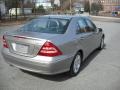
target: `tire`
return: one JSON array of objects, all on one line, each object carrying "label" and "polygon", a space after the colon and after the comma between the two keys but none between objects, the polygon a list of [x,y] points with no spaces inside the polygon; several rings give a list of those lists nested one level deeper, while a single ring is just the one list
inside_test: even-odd
[{"label": "tire", "polygon": [[70,76],[76,76],[80,71],[82,59],[81,53],[79,51],[75,56],[71,65],[69,73],[70,73]]},{"label": "tire", "polygon": [[104,47],[104,37],[102,37],[99,48],[97,49],[102,50]]}]

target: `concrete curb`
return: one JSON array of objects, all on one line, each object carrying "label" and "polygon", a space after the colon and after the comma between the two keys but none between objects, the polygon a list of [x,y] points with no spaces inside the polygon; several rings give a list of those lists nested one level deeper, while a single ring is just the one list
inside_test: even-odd
[{"label": "concrete curb", "polygon": [[120,18],[113,17],[109,17],[97,16],[90,16],[91,19],[96,21],[100,21],[113,22],[120,23]]}]

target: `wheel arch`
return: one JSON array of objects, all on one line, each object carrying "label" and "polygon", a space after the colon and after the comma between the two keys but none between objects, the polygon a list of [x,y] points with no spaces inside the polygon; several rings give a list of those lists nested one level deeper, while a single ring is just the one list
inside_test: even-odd
[{"label": "wheel arch", "polygon": [[84,53],[82,49],[78,50],[78,51],[81,55],[82,60],[83,62],[84,54]]},{"label": "wheel arch", "polygon": [[105,35],[103,33],[102,38],[105,38]]}]

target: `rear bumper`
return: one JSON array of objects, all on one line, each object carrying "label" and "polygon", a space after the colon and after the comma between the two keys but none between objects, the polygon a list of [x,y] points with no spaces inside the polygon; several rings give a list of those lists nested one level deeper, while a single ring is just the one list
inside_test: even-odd
[{"label": "rear bumper", "polygon": [[6,62],[9,62],[7,63],[17,67],[25,70],[34,72],[44,74],[53,75],[51,74],[56,74],[64,72],[69,71],[71,63],[72,63],[73,57],[64,56],[54,57],[55,58],[51,57],[38,56],[34,57],[26,57],[14,54],[8,51],[10,50],[7,49],[3,49],[2,52],[2,54]]}]

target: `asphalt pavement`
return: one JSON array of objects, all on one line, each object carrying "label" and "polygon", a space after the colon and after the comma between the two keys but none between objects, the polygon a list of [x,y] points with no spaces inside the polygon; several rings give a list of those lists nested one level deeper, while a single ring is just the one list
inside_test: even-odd
[{"label": "asphalt pavement", "polygon": [[[100,51],[97,50],[92,53],[86,60],[83,65],[82,68],[81,72],[75,77],[69,77],[67,73],[52,76],[37,74],[29,72],[23,71],[15,67],[12,67],[7,64],[4,60],[1,54],[0,55],[0,90],[120,90],[120,40],[120,23],[108,22],[104,22],[94,21],[97,25],[99,27],[103,28],[104,31],[106,36],[105,38],[105,42],[106,44],[104,49]],[[8,26],[0,27],[0,35],[1,37],[3,33],[10,30],[14,30],[20,27],[21,25],[17,26]],[[0,39],[0,51],[2,47],[2,43]]]}]

